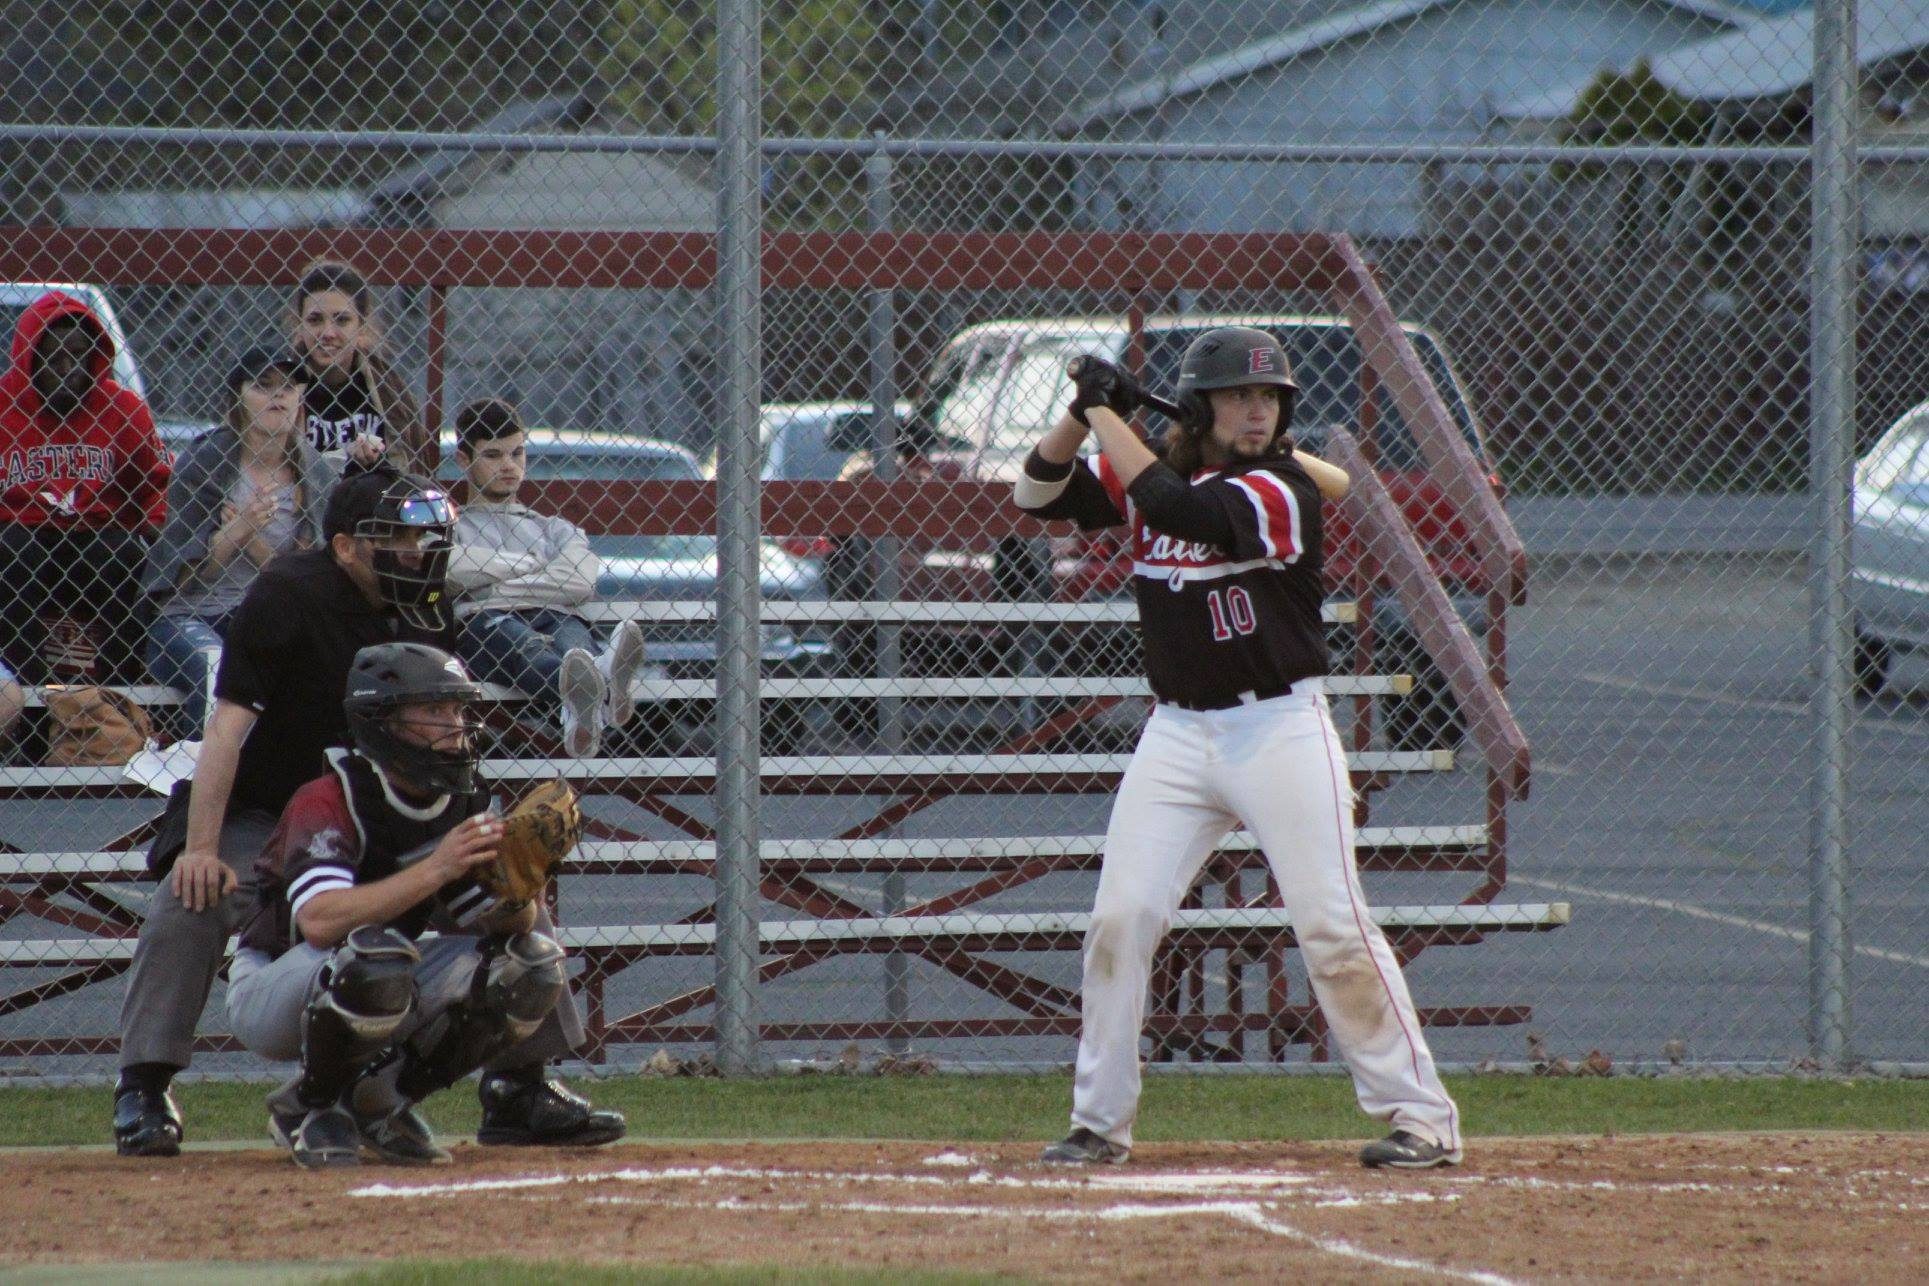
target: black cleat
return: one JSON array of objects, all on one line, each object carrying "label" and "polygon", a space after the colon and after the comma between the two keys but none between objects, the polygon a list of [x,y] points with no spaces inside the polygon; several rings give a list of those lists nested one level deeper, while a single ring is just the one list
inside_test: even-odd
[{"label": "black cleat", "polygon": [[501,1075],[485,1074],[478,1089],[484,1115],[476,1139],[485,1145],[590,1147],[607,1144],[623,1137],[627,1128],[624,1117],[616,1111],[596,1109],[585,1099],[550,1078],[526,1083]]},{"label": "black cleat", "polygon": [[361,1134],[351,1113],[337,1104],[329,1107],[311,1110],[303,1119],[293,1138],[292,1155],[296,1164],[306,1170],[359,1165]]},{"label": "black cleat", "polygon": [[1086,1127],[1076,1127],[1065,1139],[1047,1146],[1041,1155],[1041,1161],[1050,1164],[1067,1165],[1124,1164],[1130,1156],[1130,1148],[1107,1140]]},{"label": "black cleat", "polygon": [[170,1157],[179,1155],[183,1131],[182,1117],[167,1089],[129,1088],[121,1090],[115,1095],[113,1129],[118,1154],[122,1156]]},{"label": "black cleat", "polygon": [[1422,1169],[1461,1164],[1463,1153],[1459,1148],[1449,1149],[1403,1130],[1396,1130],[1386,1138],[1366,1145],[1360,1155],[1361,1164],[1368,1168],[1383,1168]]},{"label": "black cleat", "polygon": [[451,1163],[452,1155],[437,1144],[429,1126],[411,1106],[405,1105],[386,1115],[358,1121],[363,1146],[383,1163],[410,1166],[429,1166]]}]

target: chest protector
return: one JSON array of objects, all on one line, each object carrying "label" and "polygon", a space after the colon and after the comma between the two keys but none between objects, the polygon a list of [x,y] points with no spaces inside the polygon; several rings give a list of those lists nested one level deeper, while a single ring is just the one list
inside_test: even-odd
[{"label": "chest protector", "polygon": [[447,795],[417,809],[395,793],[373,764],[356,752],[336,749],[329,752],[330,767],[340,782],[361,843],[362,857],[356,882],[369,883],[386,877],[419,856],[462,821],[486,809],[490,801],[486,791]]}]

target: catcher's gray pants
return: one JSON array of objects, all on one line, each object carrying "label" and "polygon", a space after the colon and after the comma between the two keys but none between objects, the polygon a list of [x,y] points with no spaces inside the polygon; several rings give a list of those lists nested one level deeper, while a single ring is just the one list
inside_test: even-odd
[{"label": "catcher's gray pants", "polygon": [[[304,1011],[320,985],[322,972],[334,953],[303,942],[276,958],[246,949],[236,956],[226,1002],[232,1032],[253,1053],[273,1061],[299,1060]],[[417,993],[413,1010],[392,1038],[398,1043],[442,1015],[469,994],[480,958],[478,937],[463,935],[427,937],[417,942],[421,958],[414,971]],[[392,1082],[401,1069],[397,1063],[357,1088],[356,1110],[378,1115],[401,1104]],[[530,1040],[515,1048],[510,1067],[551,1055],[530,1053],[530,1046],[559,1026],[553,1014]],[[303,1110],[294,1092],[299,1076],[269,1095],[270,1109],[281,1113]],[[565,999],[558,1008],[572,1008]]]},{"label": "catcher's gray pants", "polygon": [[[333,958],[334,952],[302,942],[277,958],[249,949],[236,954],[226,999],[230,1030],[249,1051],[271,1061],[299,1060],[304,1010],[320,986],[322,970]],[[423,938],[416,943],[421,958],[414,971],[417,992],[414,1007],[392,1039],[398,1043],[445,1012],[469,993],[475,967],[481,960],[476,936],[453,935]]]},{"label": "catcher's gray pants", "polygon": [[[219,840],[220,857],[237,874],[237,887],[216,908],[198,913],[187,911],[164,878],[151,895],[130,972],[122,1009],[120,1067],[156,1062],[182,1069],[190,1065],[193,1037],[232,934],[252,915],[255,905],[254,863],[279,819],[265,812],[245,811],[228,817]],[[491,1068],[511,1068],[566,1055],[585,1044],[585,1031],[573,997],[567,997],[528,1040],[490,1063]],[[538,903],[535,931],[554,936],[555,930],[545,907]]]}]

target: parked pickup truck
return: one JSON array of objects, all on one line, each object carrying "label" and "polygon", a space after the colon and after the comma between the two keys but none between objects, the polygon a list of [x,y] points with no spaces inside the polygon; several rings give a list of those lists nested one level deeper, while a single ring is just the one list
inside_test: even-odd
[{"label": "parked pickup truck", "polygon": [[[912,412],[936,446],[912,466],[934,478],[1008,482],[1017,479],[1027,453],[1071,399],[1065,366],[1077,354],[1093,353],[1138,369],[1150,388],[1171,391],[1184,348],[1207,329],[1232,325],[1266,328],[1283,342],[1302,390],[1292,431],[1299,445],[1318,452],[1331,424],[1361,427],[1361,353],[1349,323],[1342,317],[1315,315],[1170,315],[1146,319],[1135,352],[1125,319],[1101,316],[1001,320],[974,326],[953,337],[935,361]],[[900,558],[904,598],[1087,601],[1129,593],[1131,566],[1117,532],[1044,541],[1006,540],[990,552],[906,542]],[[1485,579],[1467,525],[1429,475],[1412,433],[1387,395],[1374,398],[1373,433],[1363,441],[1470,630],[1482,637],[1488,628]],[[1394,596],[1375,602],[1376,668],[1415,675],[1413,694],[1386,700],[1386,737],[1394,749],[1452,745],[1463,730],[1445,680],[1421,647]],[[903,649],[908,674],[993,673],[1023,652],[1007,629],[937,628],[905,634]],[[1093,626],[1055,630],[1044,648],[1045,673],[1141,673],[1139,642],[1131,627]],[[1477,459],[1490,460],[1452,364],[1436,336],[1410,323],[1404,330]],[[849,542],[826,563],[834,597],[863,592],[868,561],[862,542]],[[1336,587],[1353,575],[1358,553],[1338,515],[1328,510],[1327,579]],[[862,665],[866,651],[855,645],[846,661]]]}]

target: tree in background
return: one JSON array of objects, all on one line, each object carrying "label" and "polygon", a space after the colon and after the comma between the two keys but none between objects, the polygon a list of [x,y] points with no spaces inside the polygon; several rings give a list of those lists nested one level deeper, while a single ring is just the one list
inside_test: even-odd
[{"label": "tree in background", "polygon": [[[768,0],[762,7],[762,131],[768,136],[860,136],[872,128],[872,67],[880,61],[878,6],[865,0]],[[714,0],[605,0],[601,43],[605,51],[599,67],[617,113],[645,132],[701,137],[714,131],[718,46]],[[775,158],[766,161],[765,206],[773,219],[810,225],[846,226],[862,216],[861,166],[847,161]]]}]

